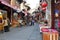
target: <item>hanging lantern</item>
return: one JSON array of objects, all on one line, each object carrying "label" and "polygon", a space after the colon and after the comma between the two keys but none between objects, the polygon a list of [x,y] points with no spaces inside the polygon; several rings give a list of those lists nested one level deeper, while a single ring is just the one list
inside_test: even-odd
[{"label": "hanging lantern", "polygon": [[42,2],[41,6],[43,7],[47,7],[48,4],[44,1],[45,2]]}]

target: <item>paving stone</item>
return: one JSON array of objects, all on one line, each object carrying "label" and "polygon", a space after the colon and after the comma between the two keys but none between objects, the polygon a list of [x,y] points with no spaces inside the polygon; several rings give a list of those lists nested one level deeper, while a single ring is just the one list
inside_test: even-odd
[{"label": "paving stone", "polygon": [[0,34],[0,40],[42,40],[41,34],[39,32],[39,26],[40,25],[36,24],[33,26],[29,26],[18,28],[19,27],[15,28],[10,28],[10,32],[6,32],[2,34]]}]

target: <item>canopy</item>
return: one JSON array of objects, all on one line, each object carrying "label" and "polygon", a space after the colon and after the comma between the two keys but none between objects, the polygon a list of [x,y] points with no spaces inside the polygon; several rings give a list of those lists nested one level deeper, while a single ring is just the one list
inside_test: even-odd
[{"label": "canopy", "polygon": [[19,8],[11,6],[10,4],[3,0],[0,0],[2,4],[3,4],[14,9],[15,10],[17,10]]}]

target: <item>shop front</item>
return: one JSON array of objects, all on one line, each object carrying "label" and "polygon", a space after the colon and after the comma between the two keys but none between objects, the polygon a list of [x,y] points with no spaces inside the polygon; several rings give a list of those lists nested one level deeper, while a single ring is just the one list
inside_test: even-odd
[{"label": "shop front", "polygon": [[[17,10],[11,6],[10,4],[6,3],[3,2],[3,1],[0,1],[0,13],[1,13],[1,15],[0,16],[1,16],[1,18],[0,19],[1,19],[1,24],[0,24],[1,28],[0,28],[1,30],[4,30],[4,26],[2,27],[3,24],[4,24],[3,21],[4,18],[8,18],[11,24],[12,17],[14,12],[16,12]],[[2,15],[2,16],[1,15]],[[2,19],[1,18],[2,18]]]},{"label": "shop front", "polygon": [[[11,19],[10,15],[11,17],[11,8],[5,5],[0,2],[0,15],[1,13],[0,18],[0,31],[3,31],[4,29],[4,20],[3,22],[4,18],[8,18],[10,21]],[[10,10],[9,11],[9,9],[10,9]]]},{"label": "shop front", "polygon": [[60,19],[60,0],[52,0],[51,3],[51,12],[52,20],[51,24],[53,29],[56,28],[60,27],[59,26],[58,24]]}]

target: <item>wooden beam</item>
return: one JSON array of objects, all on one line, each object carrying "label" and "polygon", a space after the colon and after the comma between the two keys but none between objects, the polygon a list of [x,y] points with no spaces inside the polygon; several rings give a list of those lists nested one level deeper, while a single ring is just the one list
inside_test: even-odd
[{"label": "wooden beam", "polygon": [[54,0],[51,0],[51,15],[52,19],[51,24],[51,28],[54,29],[54,27],[55,21],[54,23],[55,17],[54,13],[55,5]]}]

